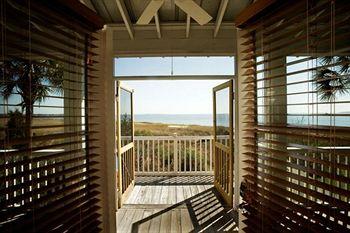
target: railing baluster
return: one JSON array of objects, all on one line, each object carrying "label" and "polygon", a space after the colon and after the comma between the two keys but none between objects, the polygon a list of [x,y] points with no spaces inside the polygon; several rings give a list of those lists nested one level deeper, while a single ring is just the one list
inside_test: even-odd
[{"label": "railing baluster", "polygon": [[190,173],[192,170],[192,139],[189,140],[190,146],[189,150],[190,148],[190,157],[188,161],[188,162],[190,165]]},{"label": "railing baluster", "polygon": [[147,140],[147,159],[148,157],[147,161],[148,161],[147,166],[147,170],[149,173],[150,169],[150,152],[149,148],[150,150],[149,145],[149,140]]},{"label": "railing baluster", "polygon": [[168,140],[168,172],[170,172],[170,164],[171,166],[170,159],[170,140]]},{"label": "railing baluster", "polygon": [[159,145],[159,138],[157,141],[157,154],[158,168],[158,172],[160,172],[160,160]]},{"label": "railing baluster", "polygon": [[200,171],[202,172],[203,171],[202,168],[202,141],[200,138],[199,142],[200,150]]},{"label": "railing baluster", "polygon": [[142,140],[142,172],[144,172],[145,168],[145,163],[144,148],[144,140]]},{"label": "railing baluster", "polygon": [[177,141],[175,137],[174,141],[173,145],[174,143],[174,172],[177,172],[178,170],[177,154]]},{"label": "railing baluster", "polygon": [[181,150],[183,154],[183,164],[182,168],[183,167],[182,171],[186,171],[186,140],[183,140],[183,144],[181,148],[182,148]]},{"label": "railing baluster", "polygon": [[212,161],[213,153],[213,139],[211,139],[209,140],[210,146],[209,144],[210,154],[210,171],[213,171],[213,165]]},{"label": "railing baluster", "polygon": [[187,147],[187,142],[188,141],[184,140],[184,151],[183,149],[184,155],[184,167],[183,171],[187,171],[187,155],[186,151]]},{"label": "railing baluster", "polygon": [[205,166],[205,171],[207,171],[207,139],[205,139],[205,165],[204,168]]},{"label": "railing baluster", "polygon": [[140,147],[139,149],[140,145],[139,146],[140,142],[139,140],[134,141],[136,142],[136,145],[137,149],[136,147],[137,155],[136,153],[137,168],[138,173],[140,169],[140,163],[139,165],[140,161],[139,154]]},{"label": "railing baluster", "polygon": [[154,173],[155,169],[155,147],[154,146],[155,142],[156,141],[152,140],[152,170]]},{"label": "railing baluster", "polygon": [[197,141],[195,138],[195,171],[197,171]]},{"label": "railing baluster", "polygon": [[178,172],[179,170],[181,173],[182,169],[182,159],[181,154],[182,148],[182,144],[181,140],[178,140],[178,156],[179,160],[178,158],[179,164],[179,168]]},{"label": "railing baluster", "polygon": [[178,169],[177,171],[181,171],[181,140],[177,140],[177,161],[178,161],[177,165]]},{"label": "railing baluster", "polygon": [[[165,140],[162,140],[162,163],[163,169],[162,169],[164,173],[165,169],[165,165],[166,166],[165,162],[165,158],[164,147]],[[158,142],[159,144],[159,139]]]}]

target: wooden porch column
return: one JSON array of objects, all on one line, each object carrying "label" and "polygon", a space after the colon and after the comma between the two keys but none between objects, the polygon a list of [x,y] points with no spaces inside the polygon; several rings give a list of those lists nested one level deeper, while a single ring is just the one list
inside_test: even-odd
[{"label": "wooden porch column", "polygon": [[[242,90],[249,88],[248,84],[243,83],[245,82],[247,77],[243,75],[248,70],[242,67],[248,62],[243,60],[243,51],[249,46],[244,46],[241,44],[248,39],[241,37],[248,32],[237,28],[236,31],[236,51],[235,62],[236,67],[235,72],[236,76],[235,85],[235,111],[236,113],[234,134],[235,136],[235,149],[234,147],[235,165],[234,169],[235,171],[234,204],[234,208],[238,211],[238,223],[239,231],[243,233],[242,229],[246,226],[243,222],[245,218],[239,208],[240,200],[240,185],[244,178],[243,178],[247,173],[244,169],[247,165],[244,161],[249,158],[245,153],[249,153],[251,149],[244,146],[250,143],[245,137],[250,137],[254,136],[250,131],[246,131],[247,128],[251,128],[252,123],[246,123],[254,120],[255,116],[251,115],[244,115],[245,112],[251,108],[255,109],[254,108],[254,104],[250,100],[244,99],[245,94]],[[249,106],[250,103],[253,106]]]},{"label": "wooden porch column", "polygon": [[89,111],[90,116],[89,121],[91,123],[97,123],[97,125],[90,126],[90,131],[99,131],[93,139],[98,139],[90,144],[91,146],[95,146],[99,148],[93,149],[100,155],[97,159],[99,163],[99,175],[100,179],[98,183],[100,184],[101,211],[103,232],[116,232],[116,205],[117,201],[116,190],[116,159],[114,155],[115,132],[114,130],[115,124],[114,120],[115,108],[114,104],[115,96],[113,72],[113,38],[112,31],[106,24],[103,29],[94,36],[100,39],[92,42],[99,47],[96,49],[92,49],[92,51],[100,54],[97,65],[98,71],[93,71],[89,74],[95,77],[89,77],[89,83],[94,85],[89,86],[90,91],[88,95],[97,95],[98,102],[91,102],[89,103],[91,107]]}]

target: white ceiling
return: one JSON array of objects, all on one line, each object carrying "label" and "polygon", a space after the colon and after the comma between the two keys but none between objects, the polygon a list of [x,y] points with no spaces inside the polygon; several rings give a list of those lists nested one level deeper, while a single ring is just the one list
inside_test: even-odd
[{"label": "white ceiling", "polygon": [[188,20],[190,17],[178,7],[174,4],[175,0],[166,0],[157,13],[159,20],[155,21],[155,16],[148,25],[136,25],[137,21],[151,0],[79,0],[90,8],[98,13],[104,20],[110,30],[113,30],[113,52],[114,56],[174,56],[178,55],[182,56],[197,55],[228,55],[230,56],[235,54],[235,34],[234,20],[237,15],[253,1],[251,0],[193,0],[212,17],[212,20],[206,24],[201,26],[193,19]]},{"label": "white ceiling", "polygon": [[[98,13],[105,21],[105,23],[123,23],[123,19],[119,10],[117,6],[116,0],[80,0],[84,3],[89,7]],[[182,11],[174,4],[174,0],[165,0],[165,2],[161,8],[159,12],[159,16],[160,22],[181,22],[186,23],[186,14]],[[253,1],[251,0],[228,0],[228,4],[225,11],[223,18],[223,22],[233,22],[235,18],[239,13],[241,11]],[[130,19],[133,24],[137,21],[141,14],[151,0],[124,0],[125,6]],[[219,8],[221,0],[193,0],[213,17],[213,21],[214,23],[218,15]]]}]

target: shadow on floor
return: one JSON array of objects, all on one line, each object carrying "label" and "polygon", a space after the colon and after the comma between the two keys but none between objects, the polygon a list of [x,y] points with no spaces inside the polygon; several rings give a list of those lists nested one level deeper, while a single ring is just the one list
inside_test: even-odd
[{"label": "shadow on floor", "polygon": [[236,213],[231,209],[225,206],[225,205],[219,194],[215,188],[211,188],[207,190],[183,201],[173,205],[167,208],[145,218],[133,223],[131,232],[135,233],[139,232],[139,228],[141,225],[151,221],[151,220],[160,216],[164,214],[168,214],[173,210],[177,208],[186,208],[190,217],[193,226],[191,232],[239,232],[236,223],[238,218]]},{"label": "shadow on floor", "polygon": [[174,185],[209,185],[213,184],[213,176],[211,175],[203,175],[201,176],[140,176],[136,177],[136,185],[169,185],[167,186]]}]

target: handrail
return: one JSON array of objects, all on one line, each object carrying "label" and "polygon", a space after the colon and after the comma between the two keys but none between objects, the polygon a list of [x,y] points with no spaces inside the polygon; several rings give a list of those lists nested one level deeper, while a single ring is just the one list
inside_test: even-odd
[{"label": "handrail", "polygon": [[[214,137],[213,135],[197,136],[180,136],[175,135],[171,136],[134,136],[135,140],[145,140],[162,139],[173,139],[175,138],[183,140],[186,139],[213,139]],[[226,135],[218,135],[217,138],[220,139],[225,139],[229,137]],[[122,136],[122,140],[130,140],[131,138],[131,136]]]}]

